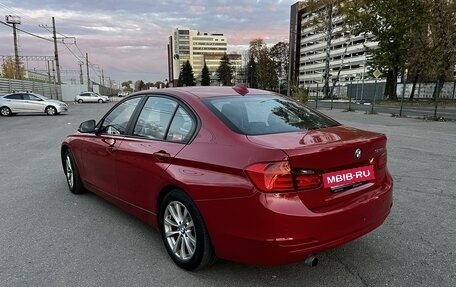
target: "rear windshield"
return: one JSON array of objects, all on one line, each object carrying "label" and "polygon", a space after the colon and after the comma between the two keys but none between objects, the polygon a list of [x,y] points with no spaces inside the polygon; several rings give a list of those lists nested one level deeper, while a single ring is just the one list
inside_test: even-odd
[{"label": "rear windshield", "polygon": [[222,97],[203,99],[206,106],[216,114],[229,128],[238,133],[248,135],[257,135],[292,132],[336,126],[340,125],[338,122],[312,110],[298,102],[278,96],[252,95],[247,96],[238,96]]}]

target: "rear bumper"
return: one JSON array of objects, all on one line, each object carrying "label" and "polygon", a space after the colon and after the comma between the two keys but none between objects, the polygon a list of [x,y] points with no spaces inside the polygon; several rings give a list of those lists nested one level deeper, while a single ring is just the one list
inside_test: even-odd
[{"label": "rear bumper", "polygon": [[197,202],[198,206],[203,214],[216,253],[220,258],[248,264],[269,265],[286,264],[301,261],[313,254],[335,247],[353,240],[373,230],[382,224],[388,215],[392,205],[392,181],[390,177],[384,185],[360,196],[345,205],[334,210],[318,213],[310,211],[299,198],[298,194],[272,194],[258,193],[248,198]]}]

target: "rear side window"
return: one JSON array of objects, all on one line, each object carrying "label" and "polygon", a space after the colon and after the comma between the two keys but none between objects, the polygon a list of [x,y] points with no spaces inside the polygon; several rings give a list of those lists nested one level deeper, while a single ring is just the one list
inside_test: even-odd
[{"label": "rear side window", "polygon": [[166,140],[168,141],[184,143],[182,142],[188,142],[196,127],[196,123],[192,117],[180,106],[176,112],[169,129]]},{"label": "rear side window", "polygon": [[165,139],[165,135],[169,125],[170,125],[171,119],[177,107],[177,103],[176,102],[166,98],[153,97],[149,97],[142,110],[136,123],[134,130],[134,135],[139,136],[145,137],[153,139],[158,139],[162,140]]},{"label": "rear side window", "polygon": [[22,94],[13,94],[11,95],[3,97],[11,100],[22,100],[23,98]]},{"label": "rear side window", "polygon": [[241,97],[221,97],[205,99],[204,102],[229,128],[238,133],[249,135],[271,134],[316,129],[340,125],[338,122],[318,113],[299,103],[279,96],[256,96],[252,95]]},{"label": "rear side window", "polygon": [[140,113],[134,128],[133,133],[134,135],[151,139],[171,141],[171,142],[184,143],[188,142],[196,128],[196,122],[192,116],[181,106],[175,101],[169,98],[157,97],[149,97]]}]

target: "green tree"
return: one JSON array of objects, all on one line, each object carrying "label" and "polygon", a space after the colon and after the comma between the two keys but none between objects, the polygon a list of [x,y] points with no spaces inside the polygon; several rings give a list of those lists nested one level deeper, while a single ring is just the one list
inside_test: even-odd
[{"label": "green tree", "polygon": [[133,90],[134,89],[130,86],[134,83],[130,80],[127,81],[123,82],[122,81],[121,86],[122,86],[124,91],[132,92]]},{"label": "green tree", "polygon": [[145,88],[145,84],[143,80],[137,80],[134,85],[135,89],[135,91],[140,91],[144,89]]},{"label": "green tree", "polygon": [[221,84],[224,85],[232,85],[233,73],[233,69],[231,65],[230,60],[226,53],[225,53],[221,60],[220,66],[217,69],[216,73]]},{"label": "green tree", "polygon": [[429,16],[429,37],[430,37],[432,61],[431,61],[436,78],[436,83],[433,95],[434,99],[438,99],[442,88],[445,81],[453,78],[454,68],[456,57],[456,4],[454,0],[433,0],[431,1],[427,1]]},{"label": "green tree", "polygon": [[204,65],[201,74],[201,85],[204,86],[210,86],[211,81],[210,74],[208,68],[206,64],[206,62],[204,62]]},{"label": "green tree", "polygon": [[433,76],[432,67],[429,63],[429,59],[431,59],[433,53],[431,45],[432,43],[428,34],[429,30],[429,7],[427,7],[428,0],[420,0],[422,4],[421,7],[423,10],[423,21],[419,23],[421,27],[417,27],[414,32],[415,33],[412,37],[415,39],[414,44],[410,48],[408,53],[407,66],[408,71],[406,80],[412,84],[412,88],[409,99],[410,100],[414,99],[415,92],[418,81],[422,81],[427,82],[432,81],[435,77]]},{"label": "green tree", "polygon": [[[276,44],[270,49],[270,56],[274,62],[275,66],[276,73],[279,79],[279,81],[282,79],[288,79],[289,59],[289,44],[284,42],[280,42]],[[282,89],[283,88],[279,86],[279,93],[280,91],[281,93]],[[281,81],[279,84],[280,85]]]},{"label": "green tree", "polygon": [[250,88],[257,88],[258,86],[257,82],[257,78],[256,63],[253,55],[252,54],[249,56],[249,60],[247,68],[247,80]]},{"label": "green tree", "polygon": [[[269,51],[263,39],[255,39],[249,42],[249,60],[248,75],[250,79],[255,79],[255,84],[260,88],[272,90],[276,90],[278,85],[278,81],[277,74],[274,61],[271,59]],[[249,67],[255,62],[254,69]],[[252,71],[255,73],[251,75]]]},{"label": "green tree", "polygon": [[416,30],[422,28],[423,14],[422,1],[418,0],[390,0],[386,1],[370,0],[352,0],[346,2],[345,11],[348,23],[355,27],[354,34],[356,35],[361,32],[368,33],[372,33],[378,42],[378,48],[374,49],[367,49],[368,53],[372,56],[369,62],[371,67],[378,68],[386,73],[387,77],[387,81],[385,89],[385,97],[392,99],[397,99],[397,79],[400,74],[404,74],[409,56],[409,51],[415,42]]},{"label": "green tree", "polygon": [[258,83],[259,87],[264,89],[271,90],[277,90],[278,84],[278,78],[276,70],[276,66],[274,62],[269,55],[268,49],[259,55],[258,66]]},{"label": "green tree", "polygon": [[20,79],[20,80],[24,79],[25,74],[25,70],[24,66],[20,61],[19,64],[19,71],[17,71],[17,68],[15,60],[13,57],[8,57],[2,62],[3,76],[4,78],[15,79]]},{"label": "green tree", "polygon": [[188,59],[183,65],[181,70],[179,78],[182,86],[194,86],[196,85],[196,81],[194,76],[193,69]]}]

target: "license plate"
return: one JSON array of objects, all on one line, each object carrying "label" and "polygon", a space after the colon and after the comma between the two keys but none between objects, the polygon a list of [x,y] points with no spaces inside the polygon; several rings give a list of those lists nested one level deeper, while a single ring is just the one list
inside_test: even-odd
[{"label": "license plate", "polygon": [[367,181],[375,179],[374,173],[374,169],[372,165],[367,166],[328,173],[323,174],[324,188],[330,188],[343,186],[353,184],[360,182]]}]

